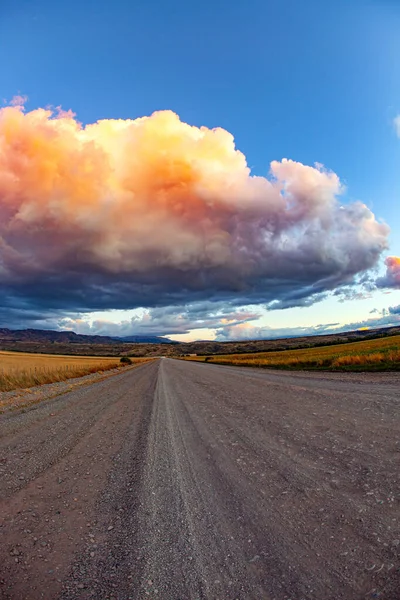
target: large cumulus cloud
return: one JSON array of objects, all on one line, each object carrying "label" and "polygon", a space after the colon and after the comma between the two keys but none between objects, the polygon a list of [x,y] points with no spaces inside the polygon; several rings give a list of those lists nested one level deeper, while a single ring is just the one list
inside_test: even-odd
[{"label": "large cumulus cloud", "polygon": [[27,113],[19,102],[0,111],[0,305],[22,303],[29,310],[39,306],[47,310],[81,310],[165,306],[207,299],[278,306],[307,305],[330,290],[352,283],[355,277],[373,267],[387,246],[388,226],[377,221],[373,213],[362,203],[341,204],[342,187],[337,175],[319,166],[311,167],[287,159],[270,163],[270,177],[252,177],[244,155],[235,148],[233,136],[225,130],[193,127],[181,121],[171,110],[134,120],[104,120],[83,127],[71,112],[38,109]]}]

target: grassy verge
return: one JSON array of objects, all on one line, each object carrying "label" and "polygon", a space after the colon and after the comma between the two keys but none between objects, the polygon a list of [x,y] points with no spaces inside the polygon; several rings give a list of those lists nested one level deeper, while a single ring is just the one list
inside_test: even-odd
[{"label": "grassy verge", "polygon": [[393,336],[384,338],[316,348],[247,354],[216,355],[197,357],[189,357],[185,360],[192,360],[237,366],[242,366],[289,369],[301,369],[355,371],[371,371],[400,370],[400,336]]},{"label": "grassy verge", "polygon": [[[37,354],[25,354],[9,352],[0,352],[0,391],[9,391],[21,388],[29,388],[33,386],[63,381],[88,375],[92,373],[103,372],[119,367],[124,368],[117,358],[108,359],[92,357],[72,357]],[[132,360],[134,364],[143,362],[143,359]]]}]

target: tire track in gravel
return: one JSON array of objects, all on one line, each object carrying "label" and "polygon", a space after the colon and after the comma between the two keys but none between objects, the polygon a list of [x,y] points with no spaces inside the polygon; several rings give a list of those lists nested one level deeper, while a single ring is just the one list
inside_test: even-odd
[{"label": "tire track in gravel", "polygon": [[78,554],[70,570],[69,577],[64,583],[60,598],[64,600],[92,598],[130,598],[132,591],[143,577],[144,562],[142,552],[138,542],[141,510],[147,510],[148,500],[142,493],[143,474],[146,462],[150,424],[154,418],[154,403],[158,378],[159,362],[157,368],[153,369],[154,377],[149,381],[140,412],[140,419],[134,419],[130,424],[118,453],[114,456],[113,465],[104,488],[96,504],[96,523],[89,533],[85,551]]}]

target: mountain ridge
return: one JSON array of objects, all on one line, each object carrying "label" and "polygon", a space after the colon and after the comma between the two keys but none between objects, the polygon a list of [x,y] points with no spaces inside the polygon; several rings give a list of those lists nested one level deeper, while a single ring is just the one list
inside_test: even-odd
[{"label": "mountain ridge", "polygon": [[65,330],[61,331],[35,329],[31,328],[25,329],[18,329],[0,328],[0,342],[26,342],[39,343],[43,342],[72,344],[75,343],[100,344],[137,343],[177,344],[178,343],[161,336],[151,336],[135,335],[122,337],[112,336],[94,335],[78,334],[72,331]]}]

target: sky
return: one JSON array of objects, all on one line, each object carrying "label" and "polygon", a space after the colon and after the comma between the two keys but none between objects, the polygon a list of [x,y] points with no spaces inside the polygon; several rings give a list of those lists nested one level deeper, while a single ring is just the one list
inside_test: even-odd
[{"label": "sky", "polygon": [[400,4],[390,0],[285,1],[250,0],[246,3],[204,0],[200,3],[108,1],[55,3],[46,0],[4,1],[0,12],[0,327],[63,329],[109,335],[165,335],[177,340],[266,338],[400,324],[400,42]]}]

